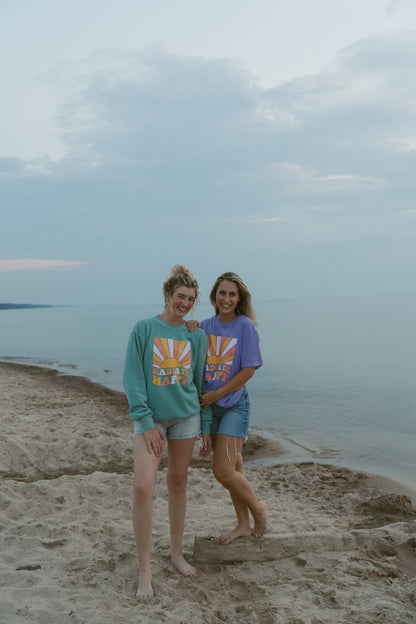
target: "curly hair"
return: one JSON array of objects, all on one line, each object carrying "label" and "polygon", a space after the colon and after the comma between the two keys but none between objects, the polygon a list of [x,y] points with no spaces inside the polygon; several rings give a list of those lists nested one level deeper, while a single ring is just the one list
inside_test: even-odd
[{"label": "curly hair", "polygon": [[198,282],[191,272],[185,265],[175,264],[172,268],[163,285],[163,293],[166,294],[172,295],[177,288],[182,286],[188,288],[195,289],[195,298],[198,299]]}]

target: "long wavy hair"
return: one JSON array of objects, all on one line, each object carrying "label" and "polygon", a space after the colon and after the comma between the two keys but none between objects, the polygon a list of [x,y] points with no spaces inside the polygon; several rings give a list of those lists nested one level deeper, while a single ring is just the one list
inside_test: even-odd
[{"label": "long wavy hair", "polygon": [[235,311],[237,315],[244,315],[251,319],[256,326],[257,324],[256,313],[251,300],[251,295],[246,285],[240,276],[233,272],[225,272],[217,278],[212,288],[210,295],[210,300],[215,310],[216,314],[220,314],[216,304],[216,296],[219,284],[224,280],[235,283],[238,289],[240,299],[236,307]]}]

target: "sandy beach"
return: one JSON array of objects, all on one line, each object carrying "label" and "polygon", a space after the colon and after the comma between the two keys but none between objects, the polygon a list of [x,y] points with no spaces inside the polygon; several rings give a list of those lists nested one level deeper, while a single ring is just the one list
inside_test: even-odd
[{"label": "sandy beach", "polygon": [[209,461],[197,458],[200,445],[198,440],[189,474],[187,517],[183,551],[199,570],[195,579],[184,578],[169,564],[169,531],[167,507],[166,458],[162,460],[154,506],[153,559],[155,599],[139,604],[135,599],[137,564],[131,519],[132,477],[132,425],[124,395],[78,377],[58,374],[48,369],[0,363],[0,469],[1,475],[0,520],[0,624],[128,624],[132,623],[203,624],[235,623],[244,624],[414,624],[416,620],[416,499],[413,493],[393,481],[340,467],[310,462],[250,467],[250,460],[283,455],[286,451],[278,443],[251,435],[245,449],[248,477],[260,498],[268,503],[269,529],[264,539],[246,538],[219,549],[216,537],[234,524],[234,512],[227,492],[214,480]]}]

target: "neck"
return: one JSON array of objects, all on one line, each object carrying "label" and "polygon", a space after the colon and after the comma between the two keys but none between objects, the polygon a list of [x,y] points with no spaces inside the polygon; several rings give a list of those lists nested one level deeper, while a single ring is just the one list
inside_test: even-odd
[{"label": "neck", "polygon": [[233,312],[229,314],[219,314],[219,320],[224,323],[226,323],[230,322],[235,319],[238,315],[234,312]]},{"label": "neck", "polygon": [[173,315],[167,310],[165,309],[162,313],[158,315],[160,319],[169,324],[177,325],[181,325],[185,322],[183,318],[181,317],[177,317]]}]

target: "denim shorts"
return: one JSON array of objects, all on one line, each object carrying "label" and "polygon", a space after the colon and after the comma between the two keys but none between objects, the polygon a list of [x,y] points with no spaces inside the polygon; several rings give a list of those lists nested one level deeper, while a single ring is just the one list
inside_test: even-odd
[{"label": "denim shorts", "polygon": [[[155,421],[155,425],[160,429],[165,439],[187,439],[197,437],[201,431],[200,412],[197,413],[188,417],[162,421]],[[134,420],[134,435],[145,433],[144,432],[140,421]]]},{"label": "denim shorts", "polygon": [[247,391],[245,388],[243,394],[235,405],[228,408],[213,404],[211,405],[212,409],[213,418],[211,426],[211,435],[221,434],[236,437],[241,437],[246,439],[248,431],[250,411],[250,404]]}]

